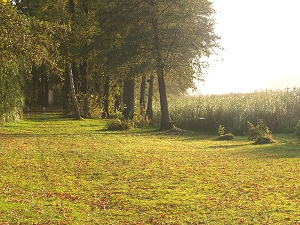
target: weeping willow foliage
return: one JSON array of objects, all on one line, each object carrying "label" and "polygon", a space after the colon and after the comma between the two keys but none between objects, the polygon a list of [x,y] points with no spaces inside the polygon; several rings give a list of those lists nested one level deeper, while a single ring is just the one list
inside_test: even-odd
[{"label": "weeping willow foliage", "polygon": [[21,111],[24,104],[23,89],[24,71],[29,71],[33,64],[39,65],[45,62],[52,68],[56,68],[56,63],[59,44],[57,35],[63,34],[63,30],[60,26],[40,21],[34,18],[29,17],[20,13],[14,4],[10,3],[5,4],[0,4],[0,125],[5,122],[18,120],[22,115]]},{"label": "weeping willow foliage", "polygon": [[21,66],[20,65],[0,66],[0,123],[2,126],[4,122],[16,121],[22,117],[21,111],[24,104],[24,96],[22,91],[23,81],[23,77],[20,70]]}]

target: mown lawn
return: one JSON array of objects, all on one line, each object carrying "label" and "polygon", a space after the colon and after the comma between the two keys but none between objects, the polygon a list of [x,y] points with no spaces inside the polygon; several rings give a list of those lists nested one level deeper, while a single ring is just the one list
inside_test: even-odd
[{"label": "mown lawn", "polygon": [[295,224],[300,224],[300,149],[298,140],[291,135],[275,135],[278,139],[274,145],[252,145],[246,137],[238,137],[233,141],[214,141],[215,137],[195,132],[159,132],[151,128],[139,129],[127,132],[110,132],[103,130],[106,120],[85,120],[77,121],[60,117],[54,113],[45,120],[41,114],[12,125],[0,128],[0,224]]}]

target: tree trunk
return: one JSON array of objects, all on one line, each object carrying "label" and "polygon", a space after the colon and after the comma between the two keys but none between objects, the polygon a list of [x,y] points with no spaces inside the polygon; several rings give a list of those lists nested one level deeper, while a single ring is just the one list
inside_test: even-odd
[{"label": "tree trunk", "polygon": [[101,105],[101,101],[103,93],[102,91],[101,93],[100,82],[99,76],[96,70],[94,73],[94,87],[97,99],[97,103],[100,105]]},{"label": "tree trunk", "polygon": [[[81,73],[82,77],[82,89],[84,97],[84,113],[85,117],[89,117],[90,116],[89,103],[89,99],[88,76],[88,62],[86,56],[85,57],[85,58],[80,66]],[[88,4],[87,0],[83,0],[82,2],[82,6],[84,11],[86,15],[87,17],[89,12],[88,9]]]},{"label": "tree trunk", "polygon": [[114,112],[116,112],[120,109],[121,97],[119,94],[116,94],[115,97],[114,108]]},{"label": "tree trunk", "polygon": [[44,88],[43,103],[43,107],[49,107],[49,79],[47,73],[45,72],[43,76],[44,76]]},{"label": "tree trunk", "polygon": [[156,18],[153,17],[152,20],[153,37],[154,45],[153,54],[156,62],[156,66],[158,81],[159,92],[160,98],[161,112],[161,116],[160,129],[163,130],[171,129],[173,125],[173,123],[171,120],[169,113],[167,97],[166,90],[164,75],[163,63],[162,59],[161,50],[161,46],[158,33],[158,26]]},{"label": "tree trunk", "polygon": [[109,87],[110,79],[109,75],[106,75],[105,79],[104,94],[104,99],[103,103],[104,111],[106,115],[107,118],[109,115]]},{"label": "tree trunk", "polygon": [[74,109],[75,119],[81,119],[78,103],[77,96],[76,98],[76,93],[74,83],[73,74],[72,69],[71,62],[68,62],[67,65],[68,74],[70,86],[71,93],[72,99],[74,105]]},{"label": "tree trunk", "polygon": [[84,60],[82,64],[80,66],[80,72],[82,76],[82,90],[84,97],[84,115],[85,117],[89,117],[90,116],[89,105],[88,85],[88,65],[87,60]]},{"label": "tree trunk", "polygon": [[37,97],[38,85],[38,81],[37,81],[38,79],[37,74],[38,74],[36,66],[33,66],[32,73],[33,88],[32,89],[32,102],[31,106],[34,107],[38,106],[37,105]]},{"label": "tree trunk", "polygon": [[73,78],[73,80],[76,94],[77,92],[78,94],[80,90],[79,87],[79,77],[77,65],[75,61],[72,61],[71,63],[71,67]]},{"label": "tree trunk", "polygon": [[124,106],[123,115],[125,119],[133,119],[134,113],[134,92],[135,80],[133,77],[132,79],[124,81],[124,87],[123,98]]},{"label": "tree trunk", "polygon": [[152,75],[150,75],[149,84],[149,92],[148,96],[147,109],[146,114],[148,118],[148,119],[152,120],[153,118],[153,94],[154,80],[154,76]]},{"label": "tree trunk", "polygon": [[140,91],[140,107],[142,112],[144,110],[146,105],[145,104],[145,99],[146,83],[146,76],[144,75],[143,74],[142,79]]}]

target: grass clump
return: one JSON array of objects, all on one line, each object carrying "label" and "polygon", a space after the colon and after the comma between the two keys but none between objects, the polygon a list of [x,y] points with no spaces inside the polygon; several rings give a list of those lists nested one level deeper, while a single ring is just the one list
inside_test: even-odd
[{"label": "grass clump", "polygon": [[234,139],[234,135],[231,133],[227,133],[229,134],[220,135],[220,136],[215,139],[217,140],[233,140]]},{"label": "grass clump", "polygon": [[133,121],[129,119],[125,119],[123,115],[119,113],[117,113],[115,118],[111,120],[109,120],[106,126],[106,129],[110,131],[125,130],[129,130],[135,128],[134,123]]},{"label": "grass clump", "polygon": [[226,128],[224,127],[226,126],[220,125],[218,129],[219,137],[216,138],[216,140],[232,140],[234,139],[234,135],[231,133],[225,133]]},{"label": "grass clump", "polygon": [[254,141],[254,144],[267,144],[274,143],[274,139],[273,138],[272,133],[268,127],[264,122],[263,120],[260,120],[258,124],[256,125],[253,124],[248,121],[248,128],[250,137],[249,139]]}]

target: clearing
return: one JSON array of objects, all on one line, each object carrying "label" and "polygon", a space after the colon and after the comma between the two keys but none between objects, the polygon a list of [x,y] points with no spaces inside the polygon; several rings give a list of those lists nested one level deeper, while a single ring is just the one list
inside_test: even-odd
[{"label": "clearing", "polygon": [[215,141],[216,136],[212,136],[190,131],[160,132],[151,127],[124,132],[111,132],[103,130],[107,120],[84,120],[78,121],[61,117],[55,114],[50,114],[45,121],[41,114],[27,118],[16,124],[0,128],[0,224],[295,224],[300,224],[300,152],[298,139],[290,135],[275,135],[277,142],[269,145],[252,145],[246,137],[237,137],[232,141]]}]

